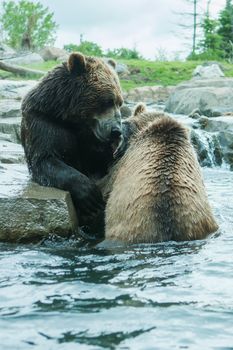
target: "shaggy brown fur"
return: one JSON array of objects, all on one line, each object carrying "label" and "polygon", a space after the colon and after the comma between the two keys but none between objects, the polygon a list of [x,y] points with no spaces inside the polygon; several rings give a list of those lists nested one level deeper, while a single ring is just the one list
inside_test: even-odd
[{"label": "shaggy brown fur", "polygon": [[[123,131],[126,142],[126,150],[128,149],[130,142],[139,131],[148,126],[149,122],[154,122],[156,119],[161,118],[168,116],[168,115],[160,111],[153,111],[153,113],[147,113],[145,104],[140,102],[135,108],[133,114],[129,117],[123,121]],[[116,170],[121,164],[113,166],[107,175],[102,179],[97,181],[99,189],[100,188],[104,198],[106,202],[107,201],[113,186],[117,172]]]},{"label": "shaggy brown fur", "polygon": [[146,243],[173,240],[179,241],[186,240],[200,239],[217,230],[218,226],[213,216],[204,187],[199,164],[189,139],[187,130],[179,123],[170,117],[162,115],[156,118],[155,113],[147,113],[143,111],[145,118],[155,120],[146,127],[135,134],[125,155],[112,169],[107,181],[106,194],[110,193],[106,208],[106,239],[122,241],[129,243]]},{"label": "shaggy brown fur", "polygon": [[70,192],[79,218],[80,225],[85,225],[94,222],[93,216],[104,216],[103,210],[104,204],[101,192],[92,179],[96,177],[99,178],[106,175],[109,166],[114,160],[114,152],[112,148],[113,143],[118,145],[121,138],[121,122],[120,107],[123,101],[119,80],[113,68],[114,61],[109,61],[110,65],[98,58],[85,56],[80,53],[72,53],[69,57],[68,61],[55,68],[50,72],[27,94],[22,103],[22,117],[21,138],[25,153],[27,164],[33,180],[42,185],[56,187]]},{"label": "shaggy brown fur", "polygon": [[146,111],[146,107],[143,103],[139,103],[135,108],[133,115],[124,121],[125,124],[129,123],[131,128],[134,132],[140,130],[146,126],[147,126],[149,122],[152,122],[159,117],[163,117],[167,115],[162,112],[158,111],[158,112],[149,113]]}]

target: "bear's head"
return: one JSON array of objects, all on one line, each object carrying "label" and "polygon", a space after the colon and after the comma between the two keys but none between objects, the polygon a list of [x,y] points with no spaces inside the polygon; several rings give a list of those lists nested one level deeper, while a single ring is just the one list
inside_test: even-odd
[{"label": "bear's head", "polygon": [[69,105],[69,114],[78,115],[78,118],[88,123],[96,137],[101,141],[105,141],[113,138],[117,139],[121,137],[121,117],[120,108],[123,102],[122,94],[118,77],[114,69],[115,67],[115,63],[112,59],[107,62],[99,58],[85,56],[80,53],[72,53],[69,57],[66,67],[70,76],[69,80],[71,81],[72,89],[71,97]]}]

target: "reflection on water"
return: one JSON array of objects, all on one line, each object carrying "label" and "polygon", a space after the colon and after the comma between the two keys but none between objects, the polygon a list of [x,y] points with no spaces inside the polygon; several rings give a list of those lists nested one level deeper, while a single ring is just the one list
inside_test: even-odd
[{"label": "reflection on water", "polygon": [[29,246],[0,245],[0,329],[1,349],[166,349],[233,349],[233,265],[232,261],[233,247],[233,174],[226,170],[205,169],[204,173],[210,200],[220,225],[220,231],[215,236],[203,241],[141,245],[108,249],[77,247],[70,242],[47,247]]}]

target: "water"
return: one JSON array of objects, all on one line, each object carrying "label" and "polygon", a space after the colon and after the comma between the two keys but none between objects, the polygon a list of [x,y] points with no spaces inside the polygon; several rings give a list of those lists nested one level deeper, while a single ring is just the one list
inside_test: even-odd
[{"label": "water", "polygon": [[233,349],[233,172],[217,168],[204,170],[209,197],[220,225],[220,232],[212,237],[202,241],[133,246],[126,248],[119,247],[109,251],[101,249],[58,244],[50,247],[22,246],[0,244],[0,349],[46,349],[183,349]]}]

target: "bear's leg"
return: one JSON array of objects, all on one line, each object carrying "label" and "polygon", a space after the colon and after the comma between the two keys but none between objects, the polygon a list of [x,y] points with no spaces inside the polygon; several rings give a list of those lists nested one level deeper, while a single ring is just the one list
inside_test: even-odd
[{"label": "bear's leg", "polygon": [[29,169],[33,180],[41,185],[59,188],[70,192],[81,224],[84,217],[94,218],[104,211],[104,203],[101,192],[95,183],[77,169],[81,169],[79,162],[78,152],[77,137],[75,133],[65,128],[61,125],[49,122],[41,118],[35,118],[31,117],[27,122],[23,119],[21,134],[26,157]]},{"label": "bear's leg", "polygon": [[57,158],[51,158],[42,160],[37,166],[36,171],[33,172],[33,180],[42,185],[58,188],[70,192],[72,199],[78,215],[80,226],[84,225],[88,227],[89,234],[96,234],[102,237],[104,228],[104,207],[105,207],[101,192],[94,182],[92,181],[86,176]]}]

